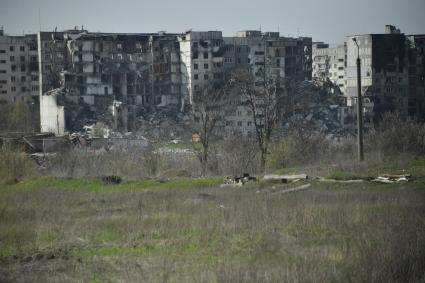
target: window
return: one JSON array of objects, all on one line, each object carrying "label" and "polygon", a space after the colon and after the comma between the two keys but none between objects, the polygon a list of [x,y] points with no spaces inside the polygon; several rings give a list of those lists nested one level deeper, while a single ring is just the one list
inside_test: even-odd
[{"label": "window", "polygon": [[0,63],[4,63],[2,64],[6,63],[6,60],[0,60]]},{"label": "window", "polygon": [[205,58],[203,59],[208,59],[208,52],[204,52],[203,57]]},{"label": "window", "polygon": [[15,61],[15,57],[14,56],[10,56],[10,62],[14,62]]},{"label": "window", "polygon": [[51,71],[51,66],[49,65],[45,65],[45,71]]},{"label": "window", "polygon": [[198,64],[194,64],[194,70],[198,70]]},{"label": "window", "polygon": [[16,92],[16,87],[14,86],[11,87],[11,92]]},{"label": "window", "polygon": [[24,46],[20,46],[20,51],[23,52],[25,51],[25,47]]},{"label": "window", "polygon": [[6,70],[0,70],[0,74],[1,73],[5,74],[6,72]]},{"label": "window", "polygon": [[193,42],[193,46],[194,48],[198,48],[198,42]]},{"label": "window", "polygon": [[7,92],[8,91],[4,90],[0,92],[3,94],[7,94]]},{"label": "window", "polygon": [[208,80],[209,78],[208,74],[204,74],[204,80]]},{"label": "window", "polygon": [[31,62],[37,62],[37,56],[31,56]]},{"label": "window", "polygon": [[21,77],[21,82],[25,82],[26,81],[26,77],[24,76]]},{"label": "window", "polygon": [[22,92],[26,92],[26,87],[24,86],[22,86],[21,89]]},{"label": "window", "polygon": [[20,62],[25,62],[25,56],[20,56]]},{"label": "window", "polygon": [[247,126],[250,127],[252,126],[252,122],[248,121],[250,122],[247,122]]},{"label": "window", "polygon": [[241,48],[239,47],[237,47],[236,50],[239,54],[241,52]]},{"label": "window", "polygon": [[194,80],[198,80],[198,74],[194,74]]},{"label": "window", "polygon": [[16,77],[15,76],[11,76],[11,82],[15,82],[16,81]]},{"label": "window", "polygon": [[14,46],[10,46],[9,50],[12,52],[13,50],[14,52]]},{"label": "window", "polygon": [[11,65],[11,71],[14,72],[16,71],[16,65]]},{"label": "window", "polygon": [[242,111],[237,111],[237,116],[242,116]]},{"label": "window", "polygon": [[240,128],[242,125],[242,121],[238,121],[237,124]]},{"label": "window", "polygon": [[209,67],[207,63],[205,64],[204,65],[204,69],[208,69]]},{"label": "window", "polygon": [[0,50],[0,53],[5,53],[5,50]]},{"label": "window", "polygon": [[25,65],[21,65],[21,72],[25,72],[26,70],[26,66]]},{"label": "window", "polygon": [[39,77],[35,75],[32,75],[31,77],[32,81],[38,81]]}]

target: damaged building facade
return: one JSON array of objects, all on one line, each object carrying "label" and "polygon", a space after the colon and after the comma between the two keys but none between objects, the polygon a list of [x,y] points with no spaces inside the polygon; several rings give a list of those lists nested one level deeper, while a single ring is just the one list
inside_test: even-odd
[{"label": "damaged building facade", "polygon": [[330,49],[329,45],[322,42],[317,42],[312,45],[312,58],[312,76],[313,80],[330,80],[334,85],[338,87],[340,94],[345,95],[345,81],[346,59],[346,45],[339,46],[331,48]]},{"label": "damaged building facade", "polygon": [[[387,25],[383,34],[369,34],[348,36],[343,47],[331,48],[327,45],[322,43],[315,44],[313,48],[313,78],[325,80],[329,80],[340,88],[346,100],[347,107],[344,112],[344,119],[347,127],[354,127],[357,101],[357,72],[356,61],[358,55],[361,61],[361,78],[363,101],[363,111],[365,115],[365,126],[370,128],[385,112],[396,111],[405,117],[413,117],[424,119],[425,110],[424,105],[425,94],[424,89],[424,35],[406,35],[402,33],[395,26]],[[356,42],[352,41],[355,37]]]},{"label": "damaged building facade", "polygon": [[[264,80],[264,74],[286,78],[301,82],[305,80],[311,80],[312,39],[308,37],[293,38],[280,36],[279,32],[264,32],[253,30],[239,32],[236,37],[224,37],[225,47],[224,63],[225,69],[229,69],[241,67],[248,68],[258,82]],[[242,103],[232,113],[228,113],[225,118],[225,126],[226,132],[233,134],[241,134],[242,136],[249,137],[253,136],[255,132],[255,127],[252,118],[252,111]]]},{"label": "damaged building facade", "polygon": [[68,130],[79,130],[85,125],[100,120],[107,123],[115,130],[124,131],[135,128],[138,119],[144,112],[159,107],[173,107],[180,109],[184,103],[181,89],[180,54],[176,35],[163,33],[147,34],[122,34],[92,33],[82,30],[71,30],[63,32],[39,33],[40,71],[41,69],[40,82],[42,86],[40,93],[41,121],[41,130],[49,132],[60,132],[64,130],[51,128],[55,123],[49,120],[52,116],[47,112],[52,111],[52,101],[51,91],[57,89],[62,98],[56,102],[58,107],[65,106],[65,125]]},{"label": "damaged building facade", "polygon": [[[305,37],[295,38],[283,37],[277,32],[263,32],[255,30],[240,31],[235,37],[223,37],[221,31],[210,31],[206,32],[190,31],[186,33],[179,38],[182,65],[182,77],[185,91],[190,103],[193,103],[193,96],[198,89],[210,84],[221,83],[231,69],[242,67],[249,69],[259,80],[263,77],[262,73],[265,69],[269,72],[282,78],[289,78],[301,81],[311,79],[311,70],[312,42],[311,38]],[[230,112],[223,113],[224,119],[224,129],[227,133],[245,136],[251,136],[255,131],[251,111],[236,100],[237,107]]]}]

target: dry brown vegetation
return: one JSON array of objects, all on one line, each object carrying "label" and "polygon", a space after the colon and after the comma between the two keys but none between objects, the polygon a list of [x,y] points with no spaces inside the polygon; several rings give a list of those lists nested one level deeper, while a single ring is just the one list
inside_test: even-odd
[{"label": "dry brown vegetation", "polygon": [[425,280],[425,221],[425,193],[422,182],[389,185],[369,184],[323,184],[314,182],[310,190],[286,194],[278,192],[295,185],[259,183],[240,188],[218,188],[216,179],[202,184],[189,179],[162,183],[134,182],[116,186],[104,186],[99,181],[44,178],[2,188],[0,199],[0,282],[66,282],[70,281],[115,282],[419,282]]},{"label": "dry brown vegetation", "polygon": [[[354,163],[356,148],[353,140],[336,143],[328,141],[318,134],[295,131],[271,146],[268,164],[269,172],[304,172],[336,179],[373,176],[384,173],[410,173],[414,177],[412,182],[385,185],[372,183],[324,183],[312,180],[303,181],[313,184],[308,190],[281,194],[285,190],[304,183],[278,184],[261,181],[238,187],[220,188],[221,175],[258,172],[258,154],[255,143],[235,139],[215,142],[211,149],[208,172],[219,177],[198,178],[203,171],[194,153],[161,154],[156,151],[107,151],[97,152],[81,149],[61,153],[49,158],[38,172],[35,162],[23,154],[4,147],[0,153],[0,282],[291,282],[425,282],[425,192],[424,129],[422,124],[411,121],[402,125],[398,117],[390,116],[366,140],[366,162]],[[125,181],[118,185],[104,185],[99,176],[118,175]]]}]

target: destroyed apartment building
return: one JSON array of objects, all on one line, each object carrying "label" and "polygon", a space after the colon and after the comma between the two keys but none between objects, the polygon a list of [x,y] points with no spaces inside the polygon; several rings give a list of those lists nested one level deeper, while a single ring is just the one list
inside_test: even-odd
[{"label": "destroyed apartment building", "polygon": [[425,66],[424,35],[406,35],[394,26],[386,24],[384,34],[365,34],[348,36],[343,46],[331,47],[327,44],[320,42],[313,44],[313,80],[332,82],[337,87],[346,100],[346,105],[342,116],[344,126],[351,129],[355,128],[357,101],[357,70],[356,59],[360,57],[361,67],[361,91],[363,99],[364,125],[366,129],[371,128],[382,116],[385,112],[396,111],[404,117],[408,117],[425,120]]},{"label": "destroyed apartment building", "polygon": [[[62,135],[66,130],[77,131],[98,121],[102,121],[116,131],[121,132],[138,129],[142,120],[151,123],[158,123],[157,119],[166,119],[169,115],[185,121],[185,115],[178,115],[191,107],[194,91],[206,85],[222,83],[226,72],[236,67],[248,67],[253,73],[265,67],[266,58],[274,62],[267,67],[271,67],[282,77],[292,78],[300,81],[311,78],[311,38],[290,38],[282,37],[276,32],[247,31],[241,32],[235,37],[223,37],[221,31],[191,31],[181,34],[168,34],[164,32],[149,34],[126,34],[90,33],[84,30],[70,30],[62,32],[40,32],[38,36],[40,67],[40,103],[41,131]],[[242,117],[235,115],[240,112],[226,114],[227,125],[236,125],[226,129],[232,132],[239,132],[245,135],[253,130],[249,117]]]},{"label": "destroyed apartment building", "polygon": [[151,34],[119,34],[93,33],[71,30],[72,31],[39,33],[40,72],[40,82],[42,86],[40,91],[41,127],[41,132],[51,132],[61,135],[66,130],[80,130],[85,125],[100,121],[104,122],[119,131],[127,131],[135,128],[139,117],[149,108],[160,107],[168,107],[175,108],[177,112],[185,103],[181,95],[180,60],[179,48],[175,35],[163,33]]}]

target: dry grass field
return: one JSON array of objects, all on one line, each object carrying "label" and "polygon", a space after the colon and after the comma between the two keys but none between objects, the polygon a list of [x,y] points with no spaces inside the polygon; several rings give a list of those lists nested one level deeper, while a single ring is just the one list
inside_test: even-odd
[{"label": "dry grass field", "polygon": [[308,190],[281,194],[282,191],[303,184],[275,184],[259,182],[240,187],[219,188],[222,178],[131,181],[116,185],[106,185],[95,179],[65,179],[42,177],[2,187],[0,191],[0,282],[423,282],[425,278],[425,184],[422,179],[402,184],[346,183],[328,183],[309,181],[312,185]]}]

